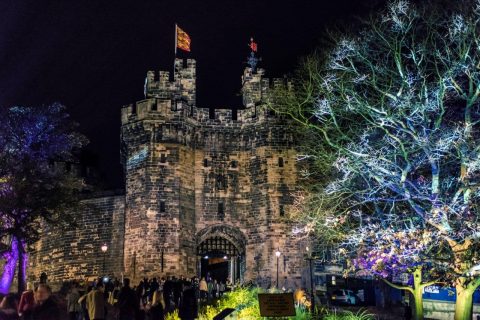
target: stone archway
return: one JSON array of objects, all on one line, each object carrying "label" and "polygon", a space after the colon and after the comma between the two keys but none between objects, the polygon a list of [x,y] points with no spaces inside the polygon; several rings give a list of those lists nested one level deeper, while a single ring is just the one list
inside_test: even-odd
[{"label": "stone archway", "polygon": [[198,262],[197,269],[199,276],[205,276],[208,272],[216,273],[221,279],[229,278],[234,281],[238,280],[243,281],[243,276],[245,272],[245,258],[246,238],[242,232],[238,228],[226,225],[213,225],[200,230],[196,235],[196,241]]}]

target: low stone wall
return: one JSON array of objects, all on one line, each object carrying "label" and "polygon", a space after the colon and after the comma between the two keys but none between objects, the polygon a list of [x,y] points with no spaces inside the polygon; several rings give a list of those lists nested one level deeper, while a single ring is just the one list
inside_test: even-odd
[{"label": "low stone wall", "polygon": [[[425,299],[423,303],[424,311],[424,317],[429,319],[450,320],[454,319],[455,306],[455,302],[434,300],[429,300]],[[480,305],[474,303],[473,310],[473,319],[476,319],[477,316],[480,316]]]},{"label": "low stone wall", "polygon": [[[50,283],[59,282],[66,279],[91,279],[103,275],[120,277],[123,270],[123,247],[125,199],[124,195],[98,197],[84,200],[85,208],[83,212],[78,212],[76,219],[77,226],[69,230],[60,230],[52,227],[44,230],[42,239],[36,244],[35,249],[31,254],[27,271],[27,279],[31,281],[38,281],[41,273],[45,272]],[[107,244],[109,250],[104,254],[101,250],[102,244]],[[103,268],[105,260],[105,273]]]}]

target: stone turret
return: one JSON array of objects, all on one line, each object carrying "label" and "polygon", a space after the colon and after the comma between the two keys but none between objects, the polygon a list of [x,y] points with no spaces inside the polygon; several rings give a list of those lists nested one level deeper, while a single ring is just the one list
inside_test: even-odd
[{"label": "stone turret", "polygon": [[185,64],[185,60],[176,58],[175,61],[174,82],[169,82],[170,75],[168,71],[160,71],[159,74],[158,80],[155,80],[155,73],[152,71],[148,71],[145,83],[145,98],[155,98],[163,100],[172,100],[175,102],[180,100],[191,106],[195,106],[196,102],[196,61],[193,59],[187,59]]},{"label": "stone turret", "polygon": [[260,103],[262,99],[266,97],[267,92],[269,88],[269,78],[263,78],[265,70],[260,68],[255,71],[251,68],[247,66],[244,71],[242,78],[242,88],[243,104],[245,108],[251,108]]}]

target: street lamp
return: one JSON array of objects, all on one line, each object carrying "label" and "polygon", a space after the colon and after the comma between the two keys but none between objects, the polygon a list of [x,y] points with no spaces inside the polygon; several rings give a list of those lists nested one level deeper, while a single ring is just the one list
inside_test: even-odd
[{"label": "street lamp", "polygon": [[315,310],[315,300],[314,289],[313,274],[312,261],[315,260],[315,259],[310,251],[308,246],[306,246],[306,260],[310,261],[309,262],[310,274],[310,279],[311,303],[311,313],[314,314]]},{"label": "street lamp", "polygon": [[277,249],[276,253],[275,251],[276,259],[276,286],[277,290],[279,288],[278,283],[279,285],[279,258],[281,254],[281,252]]},{"label": "street lamp", "polygon": [[106,253],[108,249],[108,247],[106,243],[105,243],[101,246],[101,250],[103,253],[103,273],[105,276],[105,263]]}]

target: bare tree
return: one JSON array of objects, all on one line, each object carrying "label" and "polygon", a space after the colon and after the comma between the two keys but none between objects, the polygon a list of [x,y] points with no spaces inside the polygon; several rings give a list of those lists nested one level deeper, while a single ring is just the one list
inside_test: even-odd
[{"label": "bare tree", "polygon": [[[439,277],[455,286],[457,295],[455,319],[471,319],[472,294],[480,284],[480,253],[478,249],[480,230],[478,206],[480,198],[480,100],[480,3],[466,0],[451,8],[440,9],[430,4],[415,7],[407,1],[399,0],[390,3],[385,11],[370,20],[364,29],[356,35],[337,39],[333,49],[322,56],[314,55],[305,60],[294,81],[294,90],[277,89],[268,105],[278,113],[287,115],[301,125],[314,138],[305,140],[305,157],[329,167],[329,181],[311,185],[296,217],[306,222],[319,236],[337,244],[341,253],[352,259],[352,269],[365,269],[384,278],[403,272],[411,272],[421,276],[421,270],[428,270],[428,278],[435,280]],[[416,318],[423,318],[421,292],[417,297]],[[429,284],[420,281],[411,289],[416,290]]]}]

